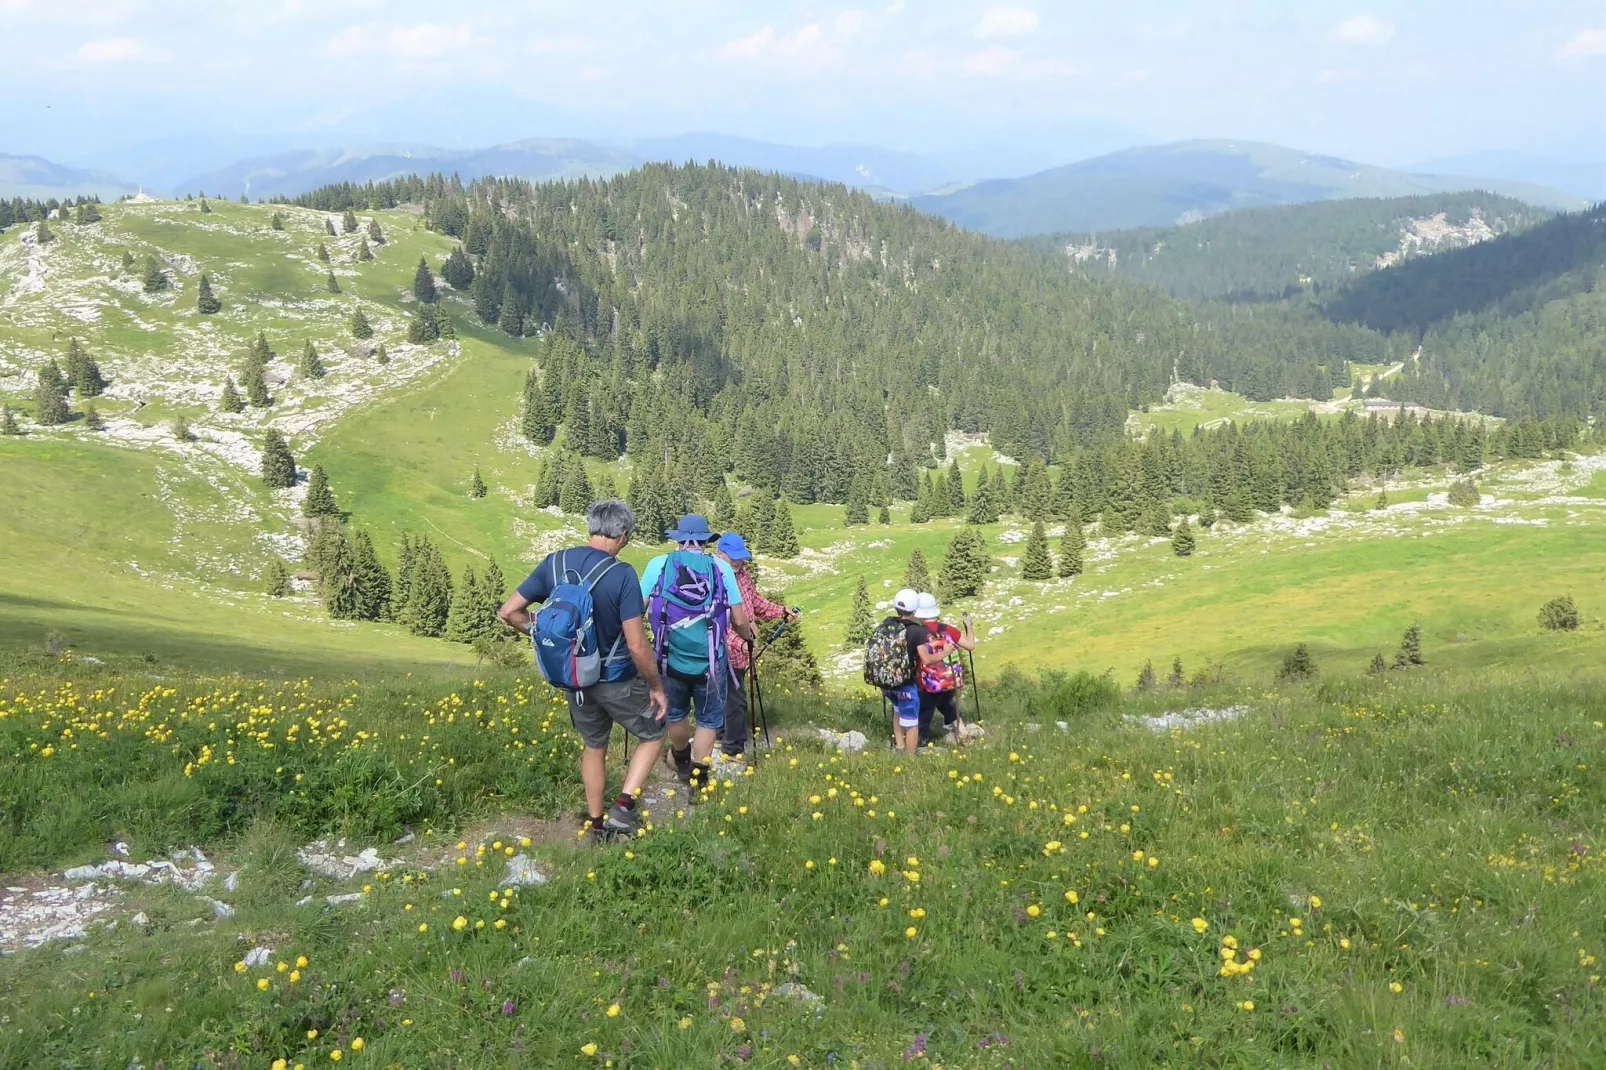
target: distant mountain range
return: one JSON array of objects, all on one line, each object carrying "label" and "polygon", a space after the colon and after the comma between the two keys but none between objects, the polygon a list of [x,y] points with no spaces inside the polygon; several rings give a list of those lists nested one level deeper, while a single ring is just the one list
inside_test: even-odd
[{"label": "distant mountain range", "polygon": [[39,157],[0,154],[0,196],[45,199],[71,194],[96,195],[107,201],[138,192],[136,187],[104,172],[70,168]]},{"label": "distant mountain range", "polygon": [[1058,232],[1084,232],[1186,223],[1236,209],[1360,197],[1397,197],[1480,188],[1553,209],[1578,209],[1587,203],[1580,197],[1531,183],[1471,177],[1411,174],[1277,146],[1252,142],[1199,140],[1129,149],[1021,178],[983,181],[946,193],[914,197],[915,208],[945,217],[962,226],[1006,238]]},{"label": "distant mountain range", "polygon": [[[1192,141],[1130,149],[1017,178],[997,178],[967,183],[962,168],[976,165],[974,156],[909,153],[863,145],[790,146],[713,133],[697,133],[611,144],[575,139],[536,138],[481,149],[455,150],[416,146],[291,151],[249,158],[184,180],[165,192],[200,192],[229,198],[293,196],[330,183],[375,181],[415,173],[455,173],[465,180],[501,175],[538,181],[609,177],[653,160],[719,162],[852,186],[885,198],[907,199],[916,207],[971,229],[1002,237],[1175,225],[1241,208],[1359,197],[1393,197],[1476,189],[1508,195],[1546,208],[1575,209],[1586,205],[1582,198],[1542,185],[1497,176],[1489,178],[1407,173],[1254,142]],[[39,158],[0,156],[0,196],[58,196],[94,192],[108,199],[137,188],[107,173],[69,169]],[[1506,173],[1521,172],[1520,161],[1490,159]]]}]

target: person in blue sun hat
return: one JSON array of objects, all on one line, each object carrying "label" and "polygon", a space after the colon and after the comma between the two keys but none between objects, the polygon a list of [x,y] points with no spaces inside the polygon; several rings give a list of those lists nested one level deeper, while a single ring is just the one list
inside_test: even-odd
[{"label": "person in blue sun hat", "polygon": [[727,652],[727,633],[733,630],[749,643],[755,638],[736,576],[728,562],[707,552],[716,537],[704,516],[689,513],[665,536],[677,549],[651,559],[642,575],[641,590],[647,602],[647,623],[653,634],[657,664],[663,679],[669,707],[669,759],[678,778],[691,789],[694,802],[709,782],[711,753],[724,722],[725,704],[736,683]]},{"label": "person in blue sun hat", "polygon": [[[750,728],[747,697],[744,688],[751,661],[751,652],[748,645],[735,631],[728,633],[727,650],[736,685],[726,703],[724,728],[720,742],[726,758],[743,759]],[[730,532],[720,537],[715,548],[716,555],[731,564],[741,596],[742,606],[750,621],[765,622],[796,619],[796,614],[785,606],[768,599],[758,592],[752,572],[748,565],[753,555],[740,533]]]}]

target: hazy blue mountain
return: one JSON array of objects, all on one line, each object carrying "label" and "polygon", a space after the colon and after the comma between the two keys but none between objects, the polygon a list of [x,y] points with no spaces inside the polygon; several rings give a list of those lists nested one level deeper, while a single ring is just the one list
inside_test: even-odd
[{"label": "hazy blue mountain", "polygon": [[1357,197],[1395,197],[1481,188],[1550,208],[1573,209],[1585,206],[1583,198],[1528,183],[1454,176],[1410,174],[1268,144],[1249,142],[1200,140],[1129,149],[1017,179],[988,180],[941,194],[913,198],[916,207],[945,217],[965,227],[1008,238],[1044,233],[1081,232],[1179,224],[1237,209]]},{"label": "hazy blue mountain", "polygon": [[40,157],[0,154],[0,197],[21,197],[43,199],[82,195],[98,195],[104,200],[113,200],[120,196],[138,192],[136,187],[108,173],[67,167]]},{"label": "hazy blue mountain", "polygon": [[1592,201],[1606,200],[1606,144],[1598,137],[1582,139],[1571,151],[1528,153],[1500,150],[1483,151],[1425,161],[1408,167],[1409,171],[1438,174],[1475,174],[1497,179],[1528,182],[1550,186]]},{"label": "hazy blue mountain", "polygon": [[476,150],[447,150],[429,147],[388,147],[354,150],[302,150],[243,160],[215,172],[194,176],[179,185],[181,193],[202,190],[213,195],[233,197],[246,193],[255,198],[296,195],[331,183],[376,181],[411,174],[437,172],[459,174],[465,181],[482,177],[519,177],[535,181],[608,176],[637,166],[642,160],[630,152],[573,139],[532,139]]},{"label": "hazy blue mountain", "polygon": [[625,143],[640,157],[674,163],[719,161],[727,164],[840,183],[869,191],[902,196],[933,190],[964,175],[936,156],[861,145],[791,146],[714,133],[692,133],[675,136],[643,139]]}]

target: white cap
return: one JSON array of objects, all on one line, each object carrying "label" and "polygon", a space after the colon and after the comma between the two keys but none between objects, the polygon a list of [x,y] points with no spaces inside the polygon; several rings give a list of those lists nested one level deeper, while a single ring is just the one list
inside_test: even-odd
[{"label": "white cap", "polygon": [[923,620],[936,620],[939,615],[939,604],[934,595],[928,592],[920,592],[914,612],[915,618]]},{"label": "white cap", "polygon": [[895,596],[893,602],[894,608],[901,613],[913,613],[917,607],[919,600],[919,592],[909,588],[899,589]]}]

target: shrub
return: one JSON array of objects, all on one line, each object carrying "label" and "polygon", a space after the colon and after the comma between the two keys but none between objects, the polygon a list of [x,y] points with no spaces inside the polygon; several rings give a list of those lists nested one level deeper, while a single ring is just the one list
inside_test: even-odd
[{"label": "shrub", "polygon": [[1579,625],[1579,613],[1571,596],[1560,596],[1549,601],[1542,606],[1538,617],[1540,625],[1544,628],[1552,631],[1565,630],[1569,631],[1577,629]]},{"label": "shrub", "polygon": [[1466,508],[1478,506],[1480,499],[1480,493],[1476,484],[1471,478],[1456,481],[1451,487],[1448,494],[1448,500],[1451,505]]},{"label": "shrub", "polygon": [[1120,690],[1108,676],[1094,676],[1084,671],[1072,674],[1044,673],[1041,685],[1027,700],[1027,713],[1033,719],[1039,721],[1066,720],[1117,704],[1120,700]]},{"label": "shrub", "polygon": [[1300,642],[1284,660],[1277,674],[1279,680],[1296,682],[1314,679],[1319,671],[1305,644]]}]

